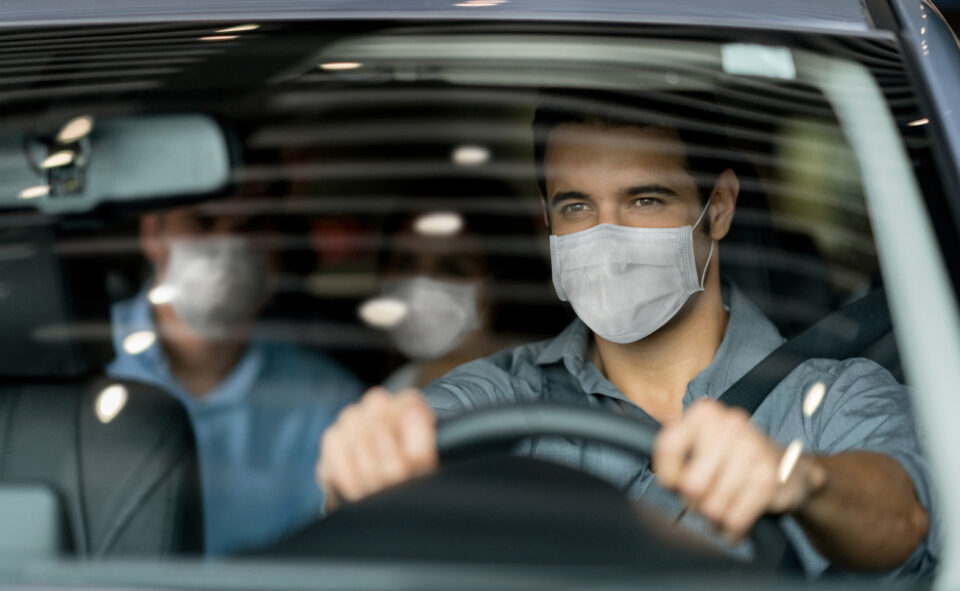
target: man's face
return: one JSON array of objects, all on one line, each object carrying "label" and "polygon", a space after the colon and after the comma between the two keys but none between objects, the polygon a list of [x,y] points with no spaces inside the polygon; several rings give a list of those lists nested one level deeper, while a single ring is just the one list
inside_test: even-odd
[{"label": "man's face", "polygon": [[409,230],[401,233],[395,237],[396,245],[387,262],[384,275],[390,278],[422,276],[458,281],[474,281],[482,279],[486,274],[487,270],[481,242],[477,235],[469,232],[458,234],[454,236],[433,236],[425,235]]},{"label": "man's face", "polygon": [[200,240],[230,237],[240,237],[249,238],[268,229],[262,221],[254,217],[231,215],[224,215],[219,212],[213,212],[201,205],[174,209],[158,214],[147,215],[141,225],[141,236],[144,240],[144,251],[148,258],[154,263],[160,276],[164,275],[169,254],[170,242],[181,240]]},{"label": "man's face", "polygon": [[545,151],[544,166],[547,193],[546,198],[553,234],[563,235],[581,231],[602,223],[645,228],[678,227],[695,223],[702,209],[694,179],[687,169],[684,147],[677,132],[672,129],[645,127],[614,127],[586,124],[564,124],[556,127],[549,135]]},{"label": "man's face", "polygon": [[245,216],[235,216],[215,215],[207,212],[201,207],[188,207],[169,211],[162,214],[162,223],[161,232],[165,238],[199,238],[220,236],[241,235],[249,232],[252,228],[252,219]]}]

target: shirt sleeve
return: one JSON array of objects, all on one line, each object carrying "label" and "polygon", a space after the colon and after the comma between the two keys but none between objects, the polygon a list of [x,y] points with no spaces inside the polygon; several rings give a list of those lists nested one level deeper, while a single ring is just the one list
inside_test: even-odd
[{"label": "shirt sleeve", "polygon": [[469,410],[535,399],[540,395],[540,386],[542,378],[535,369],[524,364],[510,364],[510,359],[504,354],[470,362],[457,368],[423,388],[422,393],[439,418],[446,418]]},{"label": "shirt sleeve", "polygon": [[884,454],[896,460],[910,476],[918,499],[930,518],[930,528],[927,536],[910,558],[894,572],[893,576],[911,574],[929,574],[935,567],[938,557],[939,526],[929,465],[922,448],[910,401],[909,389],[897,382],[890,373],[874,362],[864,359],[851,359],[835,364],[827,373],[827,392],[819,409],[808,418],[806,427],[815,452],[832,455],[850,451],[869,451]]}]

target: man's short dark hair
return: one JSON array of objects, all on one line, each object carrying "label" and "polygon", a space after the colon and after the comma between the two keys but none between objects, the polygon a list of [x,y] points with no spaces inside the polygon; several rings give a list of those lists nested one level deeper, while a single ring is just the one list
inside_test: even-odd
[{"label": "man's short dark hair", "polygon": [[539,103],[533,120],[534,152],[537,181],[542,196],[547,199],[544,160],[548,135],[560,124],[590,124],[614,128],[631,127],[652,127],[676,130],[685,148],[687,169],[696,182],[701,203],[705,203],[719,175],[728,167],[737,172],[739,159],[731,147],[726,131],[726,119],[710,92],[670,92],[624,93],[619,92],[547,89],[540,92]]}]

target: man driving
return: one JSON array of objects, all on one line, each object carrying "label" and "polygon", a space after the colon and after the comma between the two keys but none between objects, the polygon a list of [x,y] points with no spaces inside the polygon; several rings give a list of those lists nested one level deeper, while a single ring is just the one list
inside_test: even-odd
[{"label": "man driving", "polygon": [[578,318],[554,339],[513,348],[459,367],[420,391],[410,390],[394,396],[373,388],[360,403],[346,409],[323,438],[316,479],[327,493],[327,511],[437,467],[436,419],[481,407],[542,400],[572,401],[662,423],[651,462],[602,447],[560,438],[531,441],[519,452],[584,468],[708,536],[716,532],[732,553],[750,552],[737,544],[763,514],[777,514],[807,573],[815,576],[829,568],[927,573],[936,562],[930,484],[911,414],[908,393],[883,367],[864,359],[809,359],[787,376],[752,416],[715,399],[784,341],[774,325],[733,285],[719,275],[722,242],[733,222],[741,182],[727,159],[730,147],[716,126],[693,122],[669,98],[652,109],[650,104],[599,101],[593,96],[570,93],[546,96],[534,119],[535,158],[550,240],[554,284],[560,298],[570,302]]}]

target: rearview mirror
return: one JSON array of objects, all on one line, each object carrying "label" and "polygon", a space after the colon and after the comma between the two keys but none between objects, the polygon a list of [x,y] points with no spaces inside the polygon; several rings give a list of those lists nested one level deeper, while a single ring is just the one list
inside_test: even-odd
[{"label": "rearview mirror", "polygon": [[0,133],[0,209],[35,207],[46,213],[73,213],[87,211],[104,202],[126,202],[210,193],[222,190],[230,180],[231,167],[229,144],[225,132],[212,117],[200,114],[129,116],[94,120],[90,117],[79,117],[66,122],[54,136],[20,132]]}]

